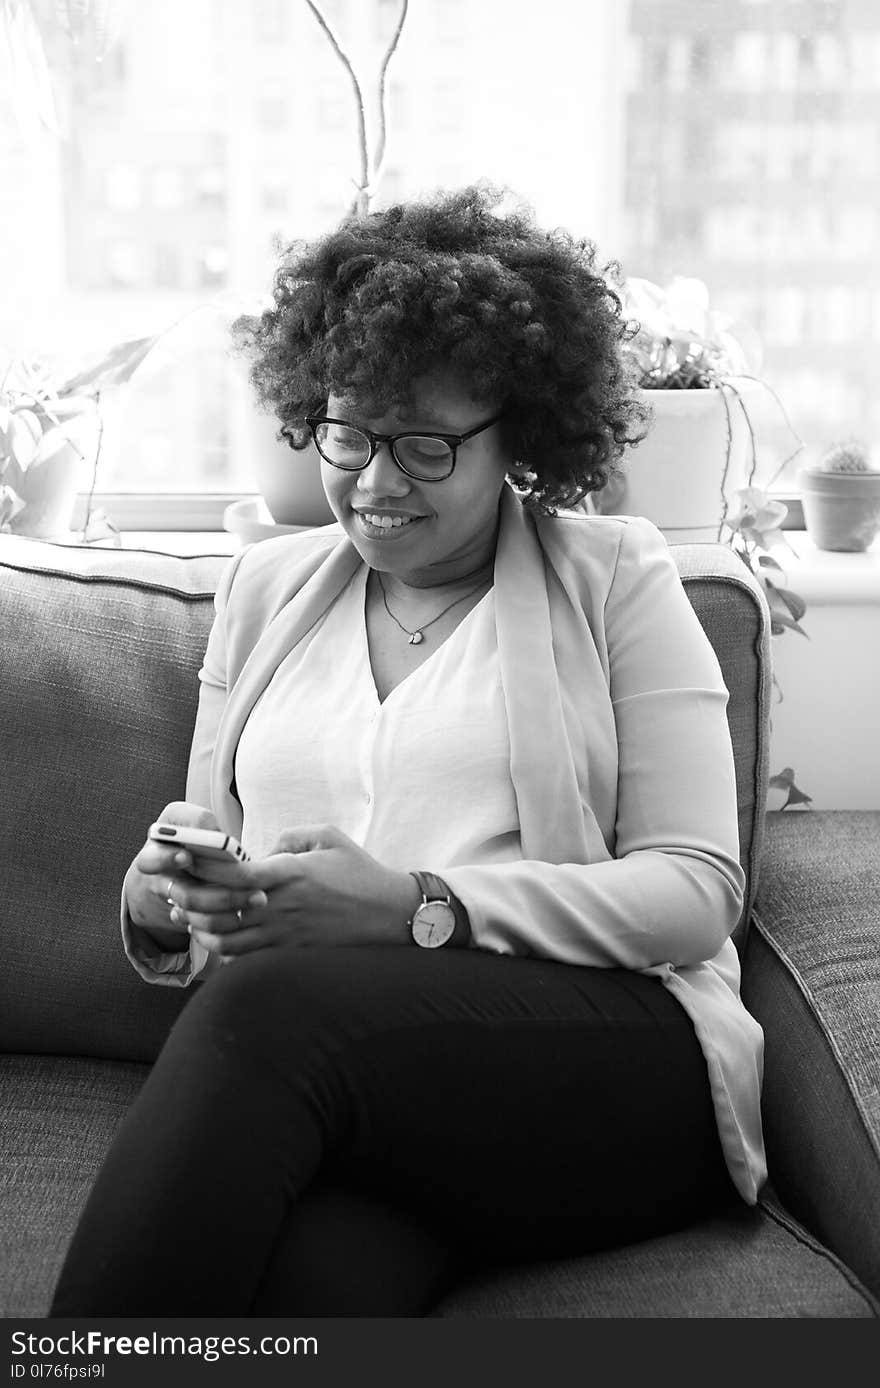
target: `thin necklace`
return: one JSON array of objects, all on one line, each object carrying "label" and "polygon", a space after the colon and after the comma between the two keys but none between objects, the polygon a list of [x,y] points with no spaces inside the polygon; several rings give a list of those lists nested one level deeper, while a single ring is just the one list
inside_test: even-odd
[{"label": "thin necklace", "polygon": [[424,639],[424,631],[436,622],[447,612],[474,594],[487,580],[489,576],[485,576],[482,580],[460,597],[452,602],[433,618],[419,628],[412,630],[407,629],[390,610],[381,574],[377,569],[376,571],[386,612],[396,624],[408,637],[408,644],[419,645]]}]

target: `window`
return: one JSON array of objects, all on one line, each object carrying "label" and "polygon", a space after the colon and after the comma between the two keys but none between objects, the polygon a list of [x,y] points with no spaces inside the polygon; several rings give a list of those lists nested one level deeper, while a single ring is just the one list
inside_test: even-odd
[{"label": "window", "polygon": [[690,82],[695,86],[700,86],[706,83],[712,74],[713,68],[713,56],[711,39],[706,35],[700,32],[692,41],[690,55],[689,72]]},{"label": "window", "polygon": [[726,78],[728,84],[744,91],[761,91],[766,83],[769,51],[768,36],[759,31],[746,30],[734,36],[733,55],[729,73]]},{"label": "window", "polygon": [[281,171],[266,171],[263,175],[261,195],[262,210],[266,212],[286,212],[289,203],[288,183],[287,176]]},{"label": "window", "polygon": [[350,89],[321,87],[316,94],[316,112],[318,129],[323,132],[338,132],[348,128],[353,108],[353,99]]},{"label": "window", "polygon": [[200,284],[206,288],[221,288],[225,286],[227,278],[228,258],[225,247],[218,245],[208,245],[201,248],[199,254]]},{"label": "window", "polygon": [[161,167],[154,170],[152,176],[152,200],[154,208],[164,211],[180,208],[184,201],[184,193],[182,172],[181,168],[167,167]]},{"label": "window", "polygon": [[767,347],[774,348],[795,346],[802,340],[804,333],[805,295],[800,288],[783,286],[770,292],[767,297],[764,331],[763,335]]},{"label": "window", "polygon": [[130,211],[136,209],[141,203],[141,179],[139,170],[131,166],[121,165],[114,165],[107,172],[105,201],[107,206],[116,211]]},{"label": "window", "polygon": [[116,241],[107,246],[107,264],[109,285],[114,288],[135,288],[141,283],[141,257],[139,245],[130,241]]},{"label": "window", "polygon": [[688,88],[688,84],[691,61],[691,46],[687,38],[680,36],[672,36],[669,41],[666,52],[665,78],[668,89],[675,92],[685,92]]},{"label": "window", "polygon": [[279,85],[272,85],[265,88],[257,97],[257,118],[260,125],[267,131],[284,131],[288,126],[290,107],[287,94],[283,87]]},{"label": "window", "polygon": [[[703,278],[713,301],[761,331],[767,377],[808,446],[822,447],[840,432],[880,435],[880,393],[872,388],[870,364],[880,345],[880,5],[794,0],[628,0],[548,0],[511,18],[510,0],[422,0],[412,5],[389,74],[387,169],[375,205],[488,175],[534,205],[539,220],[590,237],[628,273],[663,283],[678,273]],[[162,332],[161,343],[117,400],[122,447],[108,450],[97,488],[174,496],[184,492],[238,496],[255,487],[248,465],[249,405],[240,367],[228,353],[228,328],[236,313],[259,306],[270,288],[278,242],[327,231],[351,205],[358,168],[355,111],[349,79],[302,0],[211,0],[211,4],[163,0],[132,7],[120,38],[99,68],[52,37],[52,0],[20,0],[39,5],[61,137],[48,132],[33,84],[14,88],[0,43],[0,153],[5,215],[0,221],[0,342],[32,348],[76,368],[124,338]],[[398,0],[322,0],[322,7],[363,74],[372,121],[370,72],[398,15]]]},{"label": "window", "polygon": [[155,282],[158,288],[175,290],[180,288],[182,281],[181,268],[182,252],[180,247],[175,243],[160,243],[155,248]]},{"label": "window", "polygon": [[224,209],[226,204],[227,182],[225,169],[220,166],[208,166],[199,170],[193,181],[197,203],[200,207],[207,208]]},{"label": "window", "polygon": [[254,17],[254,26],[258,40],[267,44],[273,44],[284,40],[287,35],[287,23],[289,6],[282,0],[255,0]]}]

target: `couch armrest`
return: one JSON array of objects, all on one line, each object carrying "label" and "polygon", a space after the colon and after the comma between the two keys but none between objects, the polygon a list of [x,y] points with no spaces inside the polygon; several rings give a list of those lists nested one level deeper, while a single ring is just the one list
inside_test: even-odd
[{"label": "couch armrest", "polygon": [[743,965],[742,994],[746,1005],[765,1030],[766,1047],[762,1108],[771,1182],[790,1211],[850,1266],[875,1293],[880,1292],[880,812],[776,812],[766,815],[764,851],[758,894]]},{"label": "couch armrest", "polygon": [[772,680],[771,631],[769,608],[761,584],[727,544],[703,542],[670,545],[684,589],[714,649],[729,696],[727,714],[735,765],[741,865],[746,877],[743,910],[732,937],[740,953],[744,950],[757,886],[761,855],[769,770],[769,732]]}]

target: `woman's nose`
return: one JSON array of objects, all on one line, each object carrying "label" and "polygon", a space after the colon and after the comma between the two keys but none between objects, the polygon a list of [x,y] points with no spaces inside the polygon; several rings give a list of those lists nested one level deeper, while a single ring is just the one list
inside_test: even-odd
[{"label": "woman's nose", "polygon": [[390,444],[382,443],[378,447],[369,464],[358,473],[358,489],[372,496],[406,495],[410,488],[409,480],[397,465],[393,457]]}]

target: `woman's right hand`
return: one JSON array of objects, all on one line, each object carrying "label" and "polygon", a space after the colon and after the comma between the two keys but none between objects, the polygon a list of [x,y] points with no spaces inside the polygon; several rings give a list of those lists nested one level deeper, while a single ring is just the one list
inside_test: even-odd
[{"label": "woman's right hand", "polygon": [[[167,845],[148,839],[132,863],[125,877],[125,896],[129,914],[134,924],[149,932],[163,948],[178,951],[187,948],[189,937],[185,923],[175,923],[175,913],[169,902],[169,888],[178,877],[188,880],[188,869],[194,865],[191,852],[171,844]],[[178,801],[167,804],[156,819],[174,824],[214,829],[220,828],[212,812],[204,807],[187,801]]]}]

